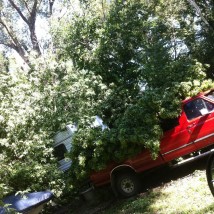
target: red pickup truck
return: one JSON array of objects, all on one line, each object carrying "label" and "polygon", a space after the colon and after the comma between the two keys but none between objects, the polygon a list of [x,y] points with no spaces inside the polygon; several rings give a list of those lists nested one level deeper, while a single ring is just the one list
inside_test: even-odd
[{"label": "red pickup truck", "polygon": [[[124,197],[128,197],[138,193],[140,182],[136,173],[145,172],[154,169],[159,166],[167,163],[170,164],[174,163],[178,158],[183,157],[185,162],[185,158],[193,159],[197,157],[205,155],[210,152],[213,147],[214,149],[214,89],[206,92],[201,93],[194,97],[187,99],[182,102],[182,112],[179,117],[171,120],[165,121],[162,126],[164,133],[160,143],[160,151],[157,159],[153,160],[149,151],[145,149],[136,156],[121,163],[113,163],[109,165],[103,170],[91,173],[90,180],[91,184],[96,187],[110,183],[115,193],[116,193]],[[71,166],[71,161],[66,162],[64,158],[64,153],[72,149],[70,144],[72,136],[74,132],[72,128],[68,125],[67,132],[58,133],[55,138],[55,150],[63,171],[67,170]]]},{"label": "red pickup truck", "polygon": [[177,159],[181,157],[188,157],[193,159],[195,155],[200,156],[204,155],[210,152],[213,146],[214,149],[214,90],[211,90],[204,93],[199,94],[193,98],[187,99],[182,102],[182,112],[178,118],[167,121],[163,125],[164,133],[160,143],[160,151],[157,159],[153,160],[149,151],[145,149],[138,154],[138,155],[119,164],[114,163],[109,165],[103,170],[91,173],[90,180],[94,186],[101,186],[105,184],[110,183],[114,191],[118,194],[124,197],[128,197],[136,194],[139,189],[140,182],[136,173],[144,172],[153,169],[158,166],[168,163],[173,163]]}]

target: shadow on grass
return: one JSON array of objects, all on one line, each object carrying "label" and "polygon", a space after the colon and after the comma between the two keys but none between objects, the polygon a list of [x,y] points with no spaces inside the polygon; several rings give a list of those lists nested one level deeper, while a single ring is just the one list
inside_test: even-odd
[{"label": "shadow on grass", "polygon": [[148,189],[152,189],[163,185],[164,184],[168,183],[173,180],[178,180],[176,179],[182,178],[192,173],[197,170],[204,170],[207,168],[206,167],[208,156],[192,162],[188,163],[187,163],[181,166],[175,168],[171,168],[168,166],[164,166],[155,170],[154,171],[147,174],[143,174],[141,175],[142,179],[141,178],[143,186],[141,192],[144,192],[148,190]]},{"label": "shadow on grass", "polygon": [[[154,214],[159,212],[153,206],[157,200],[163,200],[169,196],[169,195],[158,190],[153,191],[153,189],[164,185],[174,180],[177,180],[182,178],[193,173],[194,171],[199,170],[206,170],[207,157],[195,161],[176,168],[162,167],[154,171],[147,174],[142,174],[142,179],[141,179],[143,186],[141,193],[137,196],[129,199],[123,200],[119,200],[113,203],[110,208],[109,208],[101,213],[106,214],[127,214],[134,213],[139,214],[143,213]],[[214,204],[202,210],[199,210],[198,213],[202,214],[206,213],[210,213],[210,211],[214,210]]]},{"label": "shadow on grass", "polygon": [[161,197],[167,197],[167,194],[164,194],[160,192],[155,192],[149,191],[145,193],[142,193],[138,196],[127,199],[121,200],[119,200],[107,210],[103,211],[102,214],[126,214],[135,213],[137,214],[146,213],[144,214],[149,213],[147,214],[157,213],[157,209],[156,211],[152,206],[152,205],[155,201]]},{"label": "shadow on grass", "polygon": [[[109,209],[105,210],[99,213],[104,214],[132,214],[130,213],[139,214],[153,214],[164,213],[164,209],[161,209],[161,212],[157,211],[162,207],[158,207],[158,208],[153,206],[154,203],[161,198],[163,198],[163,200],[168,197],[168,194],[161,192],[157,191],[153,192],[154,191],[149,191],[146,193],[142,193],[138,196],[128,199],[120,200],[114,203]],[[211,205],[207,206],[207,207],[200,210],[197,210],[191,211],[191,209],[185,210],[179,210],[175,211],[172,207],[172,212],[167,212],[165,213],[182,214],[213,214],[214,212],[214,203]]]},{"label": "shadow on grass", "polygon": [[[91,204],[84,201],[79,201],[79,203],[76,207],[72,206],[68,209],[68,212],[64,212],[62,213],[77,214],[96,214],[100,213],[107,214],[127,214],[134,213],[139,214],[143,213],[152,214],[158,213],[153,206],[157,200],[164,199],[170,196],[158,190],[153,191],[154,188],[160,187],[170,182],[184,177],[191,174],[197,170],[206,170],[207,157],[201,159],[184,165],[173,169],[165,166],[157,169],[154,171],[147,174],[142,174],[142,178],[141,180],[143,188],[141,190],[139,195],[128,199],[116,199],[113,195],[112,191],[110,187],[105,187],[96,189],[97,196],[95,199],[95,203]],[[207,208],[197,212],[201,214],[207,213],[207,211],[214,210],[214,205]]]}]

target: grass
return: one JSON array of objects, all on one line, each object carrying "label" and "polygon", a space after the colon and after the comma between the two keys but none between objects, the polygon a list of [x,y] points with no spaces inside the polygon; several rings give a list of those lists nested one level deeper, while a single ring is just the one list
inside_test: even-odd
[{"label": "grass", "polygon": [[214,199],[211,193],[207,184],[206,175],[205,170],[197,170],[191,174],[184,177],[168,183],[159,187],[148,190],[146,193],[141,193],[136,197],[129,199],[124,200],[120,200],[115,203],[110,207],[102,212],[102,214],[142,214],[140,213],[150,214],[205,214],[203,213],[209,214],[214,213]]},{"label": "grass", "polygon": [[171,168],[165,167],[158,169],[151,173],[147,174],[142,174],[142,182],[144,187],[141,191],[141,193],[134,197],[127,199],[116,199],[113,195],[110,187],[96,188],[94,200],[90,202],[83,200],[79,202],[79,205],[74,207],[70,206],[67,210],[69,212],[63,212],[63,214],[130,214],[214,214],[214,199],[208,186],[206,175],[207,157],[175,168]]}]

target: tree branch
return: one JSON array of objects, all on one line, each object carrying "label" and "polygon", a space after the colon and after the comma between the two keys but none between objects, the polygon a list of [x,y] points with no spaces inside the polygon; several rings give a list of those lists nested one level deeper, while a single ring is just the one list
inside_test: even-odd
[{"label": "tree branch", "polygon": [[2,44],[15,50],[21,57],[24,61],[25,62],[30,66],[30,63],[28,57],[27,58],[26,53],[22,46],[19,42],[15,35],[14,34],[12,29],[0,18],[0,23],[3,27],[9,36],[9,37],[11,41],[10,43],[8,42],[0,42]]},{"label": "tree branch", "polygon": [[32,9],[30,13],[30,16],[28,20],[29,24],[29,25],[33,26],[31,25],[35,25],[36,16],[38,1],[36,0],[34,0],[34,3]]},{"label": "tree branch", "polygon": [[13,0],[9,0],[9,1],[12,6],[17,12],[24,21],[25,21],[29,28],[31,41],[33,46],[33,48],[40,56],[41,54],[40,48],[39,46],[37,37],[35,32],[35,28],[36,16],[37,12],[38,0],[34,0],[33,6],[31,10],[31,12],[26,1],[24,1],[25,6],[30,14],[29,13],[29,18],[27,19],[22,12],[19,7],[15,4]]},{"label": "tree branch", "polygon": [[199,7],[195,1],[196,0],[187,0],[192,7],[196,10],[196,14],[197,12],[200,17],[201,17],[202,21],[214,31],[213,27],[212,27],[205,17],[203,15],[200,8]]},{"label": "tree branch", "polygon": [[30,15],[30,10],[26,1],[24,0],[23,0],[26,8],[29,13],[29,17]]},{"label": "tree branch", "polygon": [[51,15],[52,15],[53,9],[53,5],[55,1],[56,0],[49,0],[50,14]]},{"label": "tree branch", "polygon": [[29,24],[27,19],[23,14],[20,9],[14,2],[13,0],[8,0],[12,6],[18,13],[20,16],[24,21],[25,22],[28,24]]},{"label": "tree branch", "polygon": [[0,23],[4,28],[11,39],[15,44],[19,42],[18,41],[16,37],[15,39],[14,33],[13,35],[12,30],[10,30],[10,29],[6,23],[0,18]]}]

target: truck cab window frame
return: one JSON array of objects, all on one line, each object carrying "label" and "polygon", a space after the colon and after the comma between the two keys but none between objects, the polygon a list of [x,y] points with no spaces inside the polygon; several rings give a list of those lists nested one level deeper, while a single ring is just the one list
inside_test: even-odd
[{"label": "truck cab window frame", "polygon": [[192,120],[201,116],[203,116],[202,112],[203,110],[209,113],[210,112],[214,110],[214,104],[208,101],[201,98],[198,98],[189,102],[184,105],[184,111],[186,115],[188,120]]}]

